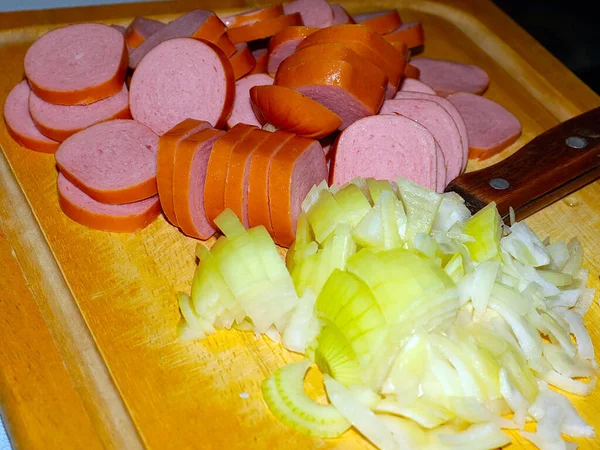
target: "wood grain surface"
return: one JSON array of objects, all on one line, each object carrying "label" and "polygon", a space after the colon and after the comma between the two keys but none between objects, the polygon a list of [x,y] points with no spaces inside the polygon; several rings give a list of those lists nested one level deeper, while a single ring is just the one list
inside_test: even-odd
[{"label": "wood grain surface", "polygon": [[[266,339],[235,331],[220,332],[201,342],[177,342],[174,330],[180,318],[175,297],[176,290],[189,290],[194,268],[194,240],[183,236],[161,217],[147,229],[129,235],[91,231],[69,220],[59,210],[55,186],[56,174],[53,156],[34,153],[15,144],[0,125],[0,221],[3,240],[0,253],[4,293],[0,300],[2,350],[0,354],[2,416],[8,421],[11,437],[19,448],[93,448],[100,445],[110,448],[191,449],[254,449],[371,448],[352,430],[339,439],[327,441],[306,437],[277,422],[265,406],[259,390],[260,382],[278,367],[300,358]],[[513,146],[482,164],[469,163],[469,171],[496,162],[561,121],[600,105],[600,98],[490,2],[478,0],[440,1],[400,1],[341,2],[352,13],[383,8],[399,8],[404,21],[422,20],[426,35],[425,55],[478,64],[488,72],[492,81],[486,96],[502,104],[521,120],[524,134]],[[96,21],[126,25],[136,14],[168,19],[195,8],[211,8],[224,15],[244,6],[251,7],[269,2],[201,1],[178,1],[0,15],[0,103],[23,75],[22,60],[33,38],[55,27],[77,21]],[[599,288],[600,250],[600,183],[596,182],[528,218],[528,223],[543,236],[561,239],[579,236],[585,249],[591,287]],[[600,390],[585,398],[573,399],[582,415],[600,431]],[[595,301],[587,320],[596,348],[600,348],[599,307]],[[37,393],[36,403],[18,400],[21,392]],[[598,448],[596,441],[579,439],[580,449]],[[318,392],[318,375],[309,376],[309,391]],[[517,437],[511,448],[531,448]],[[35,375],[25,361],[36,361]],[[43,442],[61,442],[50,447]]]}]

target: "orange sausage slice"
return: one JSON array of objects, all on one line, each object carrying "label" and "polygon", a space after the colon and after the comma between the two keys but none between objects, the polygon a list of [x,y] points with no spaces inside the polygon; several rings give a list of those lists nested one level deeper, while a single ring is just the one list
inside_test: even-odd
[{"label": "orange sausage slice", "polygon": [[251,24],[257,22],[278,17],[284,15],[283,5],[280,4],[270,6],[256,9],[225,17],[223,21],[228,28],[233,28]]},{"label": "orange sausage slice", "polygon": [[419,79],[420,75],[420,69],[410,64],[406,64],[404,76],[407,78]]},{"label": "orange sausage slice", "polygon": [[237,50],[236,46],[231,42],[226,33],[223,33],[221,36],[215,43],[225,54],[227,57],[231,57]]},{"label": "orange sausage slice", "polygon": [[273,157],[269,173],[269,199],[274,239],[277,244],[288,248],[295,239],[296,222],[301,210],[301,203],[312,186],[328,178],[327,164],[322,148],[318,141],[297,136],[288,141]]},{"label": "orange sausage slice", "polygon": [[293,26],[285,29],[278,33],[269,40],[269,54],[268,73],[274,76],[280,63],[287,57],[294,53],[297,47],[304,38],[318,30],[318,28],[301,26]]},{"label": "orange sausage slice", "polygon": [[166,25],[162,22],[139,16],[134,19],[127,28],[124,35],[126,42],[130,49],[136,49],[147,37],[163,28]]},{"label": "orange sausage slice", "polygon": [[381,34],[389,33],[402,25],[402,21],[396,9],[389,10],[373,12],[356,15],[354,17],[356,22],[369,27],[378,33]]},{"label": "orange sausage slice", "polygon": [[267,73],[267,70],[269,58],[269,52],[267,48],[263,48],[252,51],[252,54],[256,62],[254,68],[247,74]]},{"label": "orange sausage slice", "polygon": [[216,230],[209,222],[206,216],[204,205],[204,190],[209,156],[214,142],[225,132],[210,128],[200,131],[190,136],[179,144],[175,153],[173,175],[173,200],[176,219],[179,227],[183,233],[189,236],[204,240],[212,236]]},{"label": "orange sausage slice", "polygon": [[317,139],[324,137],[336,130],[342,125],[342,120],[338,115],[314,100],[290,88],[271,85],[273,86],[256,86],[250,89],[250,97],[255,114],[262,124],[269,123],[279,129],[285,130],[305,137]]},{"label": "orange sausage slice", "polygon": [[157,173],[156,177],[159,197],[162,208],[165,215],[169,222],[176,226],[177,224],[173,203],[173,177],[174,159],[177,147],[180,143],[191,135],[203,130],[211,127],[210,123],[193,119],[186,119],[168,131],[159,138],[157,157]]},{"label": "orange sausage slice", "polygon": [[249,227],[248,216],[248,201],[247,203],[249,170],[252,155],[258,148],[272,133],[266,131],[258,129],[252,131],[235,145],[230,158],[225,189],[225,208],[231,209],[245,226]]},{"label": "orange sausage slice", "polygon": [[424,34],[421,22],[410,22],[403,25],[388,33],[383,35],[384,39],[390,42],[404,42],[408,48],[413,49],[424,45]]},{"label": "orange sausage slice", "polygon": [[236,52],[230,57],[230,61],[233,69],[235,80],[237,80],[247,74],[253,69],[256,64],[256,61],[250,49],[246,43],[236,44]]},{"label": "orange sausage slice", "polygon": [[391,99],[397,90],[403,75],[404,69],[406,62],[404,56],[380,35],[371,29],[363,25],[357,24],[353,25],[339,25],[322,29],[308,36],[299,44],[298,49],[299,50],[315,45],[330,43],[339,43],[344,45],[351,49],[359,55],[381,69],[387,75],[389,85],[386,97]]},{"label": "orange sausage slice", "polygon": [[214,225],[214,219],[225,209],[225,190],[228,170],[231,154],[236,144],[251,131],[257,129],[257,127],[240,123],[237,124],[218,139],[214,144],[208,161],[207,174],[204,192],[204,204],[208,220]]},{"label": "orange sausage slice", "polygon": [[227,33],[230,39],[234,44],[261,39],[273,36],[282,30],[290,26],[301,25],[303,24],[300,13],[295,13],[288,15],[284,15],[274,18],[265,20],[248,25],[228,29]]}]

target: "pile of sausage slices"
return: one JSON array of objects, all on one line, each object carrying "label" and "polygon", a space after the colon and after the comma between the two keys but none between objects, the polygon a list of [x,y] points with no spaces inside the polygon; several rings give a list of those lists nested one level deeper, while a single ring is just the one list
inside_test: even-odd
[{"label": "pile of sausage slices", "polygon": [[147,226],[161,213],[185,234],[204,241],[215,233],[214,218],[227,207],[234,211],[246,226],[264,225],[279,245],[291,245],[302,201],[312,186],[326,180],[339,186],[358,176],[393,180],[401,176],[439,192],[465,169],[468,158],[485,158],[507,147],[521,135],[520,121],[500,105],[482,96],[490,81],[485,71],[476,66],[422,57],[411,59],[425,44],[420,22],[403,23],[396,9],[351,16],[341,6],[321,0],[298,0],[221,18],[211,11],[194,10],[168,23],[137,16],[128,28],[92,23],[71,25],[48,32],[31,45],[24,60],[25,79],[12,89],[3,108],[7,128],[17,142],[30,149],[54,154],[59,171],[57,184],[61,209],[72,219],[91,228],[112,231],[133,231]]}]

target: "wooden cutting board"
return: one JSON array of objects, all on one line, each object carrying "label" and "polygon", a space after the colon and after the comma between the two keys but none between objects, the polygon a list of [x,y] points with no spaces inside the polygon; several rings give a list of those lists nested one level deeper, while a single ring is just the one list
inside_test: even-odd
[{"label": "wooden cutting board", "polygon": [[[14,444],[20,448],[57,448],[246,449],[371,448],[352,430],[339,439],[326,441],[306,437],[277,422],[267,410],[260,393],[260,382],[278,367],[300,358],[266,339],[258,339],[246,332],[221,332],[201,342],[178,342],[174,331],[180,318],[175,297],[176,290],[188,290],[195,267],[194,250],[196,242],[173,229],[162,217],[145,230],[132,234],[113,234],[89,230],[70,221],[59,211],[55,186],[56,177],[53,156],[31,152],[15,144],[0,125],[0,289],[0,400],[2,414]],[[427,38],[424,55],[477,64],[489,73],[492,83],[486,95],[515,113],[523,124],[523,136],[509,149],[484,164],[489,165],[506,156],[548,128],[575,115],[600,105],[600,98],[490,2],[481,0],[435,1],[393,1],[341,2],[351,13],[377,9],[399,8],[404,21],[422,20]],[[78,21],[95,21],[127,25],[136,14],[167,20],[195,8],[214,9],[222,15],[267,2],[182,1],[0,14],[0,103],[23,75],[23,55],[34,38],[57,26]],[[600,288],[600,182],[596,182],[529,218],[528,222],[539,234],[561,240],[579,235],[585,249],[591,287]],[[600,431],[600,390],[590,396],[573,400],[581,414]],[[586,319],[596,346],[600,345],[598,326],[600,312],[596,301]],[[598,448],[596,440],[577,440],[581,448]],[[512,448],[530,448],[518,437]],[[317,376],[308,377],[312,390],[317,389]],[[469,163],[469,171],[485,165]]]}]

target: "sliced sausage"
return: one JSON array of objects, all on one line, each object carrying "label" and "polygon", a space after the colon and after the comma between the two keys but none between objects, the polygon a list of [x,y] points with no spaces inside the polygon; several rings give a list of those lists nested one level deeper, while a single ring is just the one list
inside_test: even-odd
[{"label": "sliced sausage", "polygon": [[350,49],[341,44],[324,44],[303,48],[284,60],[280,66],[275,78],[275,84],[295,89],[302,94],[313,99],[340,116],[343,122],[339,129],[343,129],[360,118],[377,113],[383,101],[387,85],[387,78],[381,70],[363,59]]},{"label": "sliced sausage", "polygon": [[310,27],[322,28],[331,26],[333,22],[333,13],[327,1],[323,0],[296,0],[284,5],[284,10],[285,14],[291,14],[298,13],[301,15],[302,23],[298,24]]},{"label": "sliced sausage", "polygon": [[230,159],[235,145],[249,133],[258,127],[239,123],[217,139],[213,146],[208,163],[207,174],[204,192],[204,204],[208,220],[212,224],[214,224],[214,220],[225,208],[225,190]]},{"label": "sliced sausage", "polygon": [[269,42],[269,52],[268,73],[274,76],[281,62],[296,51],[296,49],[302,40],[307,36],[318,30],[319,28],[302,26],[293,26],[285,29],[273,36]]},{"label": "sliced sausage", "polygon": [[261,48],[256,50],[252,51],[252,54],[255,59],[256,63],[253,69],[249,73],[248,75],[257,74],[267,74],[268,68],[269,52],[267,48]]},{"label": "sliced sausage", "polygon": [[40,99],[33,91],[29,97],[29,110],[32,118],[37,127],[43,134],[56,141],[63,141],[73,134],[94,124],[113,119],[130,119],[128,91],[124,83],[121,91],[115,95],[88,105],[77,105],[69,106],[52,104]]},{"label": "sliced sausage", "polygon": [[271,163],[276,153],[290,140],[296,135],[283,131],[275,131],[266,139],[252,155],[250,165],[248,180],[248,218],[249,226],[252,227],[263,225],[272,236],[273,230],[271,220],[271,216],[269,204],[269,175]]},{"label": "sliced sausage", "polygon": [[353,16],[355,22],[369,27],[380,34],[386,34],[396,29],[402,25],[402,21],[396,9],[388,10],[364,13]]},{"label": "sliced sausage", "polygon": [[124,35],[125,35],[126,31],[126,28],[124,26],[115,24],[111,24],[110,26],[118,31]]},{"label": "sliced sausage", "polygon": [[125,40],[130,49],[135,49],[146,39],[153,34],[165,27],[164,23],[159,21],[138,16],[134,18],[134,19],[125,31]]},{"label": "sliced sausage", "polygon": [[255,113],[261,124],[269,123],[279,129],[291,132],[308,138],[319,139],[330,134],[342,125],[342,119],[335,113],[314,100],[290,88],[279,86],[258,86],[250,88],[250,98]]},{"label": "sliced sausage", "polygon": [[437,59],[425,58],[420,58],[411,60],[411,64],[420,70],[420,74],[419,79],[433,88],[440,96],[446,96],[454,92],[470,92],[476,94],[481,94],[486,90],[489,84],[489,78],[486,72],[478,66]]},{"label": "sliced sausage", "polygon": [[433,190],[437,189],[437,143],[433,136],[426,128],[407,118],[399,115],[381,115],[360,119],[341,133],[336,146],[332,170],[332,184],[340,186],[357,177],[372,178],[394,181],[400,176]]},{"label": "sliced sausage", "polygon": [[6,99],[4,106],[4,118],[8,132],[15,141],[24,147],[33,150],[46,153],[54,153],[58,148],[59,142],[53,140],[42,134],[36,126],[32,119],[29,111],[28,102],[31,90],[26,80],[23,80],[11,90]]},{"label": "sliced sausage", "polygon": [[130,109],[134,119],[148,126],[158,134],[162,134],[187,117],[206,121],[216,128],[221,127],[230,113],[234,101],[235,82],[231,63],[215,45],[208,42],[186,38],[179,38],[163,42],[150,51],[139,65],[133,75],[130,88]]},{"label": "sliced sausage", "polygon": [[298,50],[319,44],[336,43],[343,44],[383,71],[388,78],[389,85],[385,98],[392,98],[397,90],[403,75],[406,62],[404,56],[388,42],[373,30],[360,24],[354,25],[339,25],[322,29],[306,37],[298,46]]},{"label": "sliced sausage", "polygon": [[250,94],[250,89],[255,86],[272,85],[274,81],[273,78],[265,74],[254,74],[241,78],[236,82],[235,95],[235,99],[232,111],[227,123],[228,127],[231,128],[237,124],[242,123],[250,125],[261,126],[260,122],[256,116],[251,103]]},{"label": "sliced sausage", "polygon": [[225,54],[225,56],[230,57],[236,53],[237,49],[236,47],[231,41],[226,33],[223,33],[219,39],[215,42],[216,46],[220,48]]},{"label": "sliced sausage", "polygon": [[146,227],[158,217],[161,209],[157,195],[140,201],[118,205],[101,203],[90,197],[67,179],[63,174],[59,173],[57,183],[59,204],[61,209],[69,218],[78,223],[92,229],[115,232],[132,232]]},{"label": "sliced sausage", "polygon": [[405,92],[405,91],[414,92],[419,92],[428,94],[433,95],[437,95],[435,91],[431,87],[424,83],[416,79],[412,78],[405,78],[402,82],[400,87],[400,91]]},{"label": "sliced sausage", "polygon": [[330,6],[332,11],[333,17],[332,25],[353,24],[356,22],[354,20],[343,7],[342,5],[338,4],[331,4]]},{"label": "sliced sausage", "polygon": [[465,123],[468,135],[469,151],[469,158],[485,159],[501,151],[513,143],[520,137],[522,130],[520,122],[513,114],[497,103],[489,99],[476,95],[462,92],[449,95],[448,100],[457,108]]},{"label": "sliced sausage", "polygon": [[444,98],[434,95],[424,93],[401,91],[396,94],[395,99],[416,99],[429,100],[437,103],[445,109],[451,116],[456,124],[460,134],[463,153],[462,159],[463,163],[462,171],[465,170],[469,154],[469,145],[466,125],[461,115],[456,107],[451,102]]},{"label": "sliced sausage", "polygon": [[284,14],[283,4],[277,4],[261,8],[255,9],[228,16],[223,19],[223,21],[227,27],[232,28],[239,27],[239,26],[252,24],[257,22],[278,17]]},{"label": "sliced sausage", "polygon": [[204,204],[204,190],[207,172],[208,160],[214,143],[224,132],[216,129],[208,128],[193,134],[179,144],[175,153],[173,173],[173,196],[174,210],[178,226],[184,234],[199,239],[205,240],[212,236],[216,230],[207,219]]},{"label": "sliced sausage", "polygon": [[91,197],[102,203],[118,204],[129,203],[145,199],[157,194],[156,175],[156,156],[159,137],[150,129],[142,124],[132,120],[113,120],[94,125],[71,136],[61,144],[55,155],[57,166],[66,178]]},{"label": "sliced sausage", "polygon": [[252,131],[248,134],[236,144],[231,154],[227,176],[227,180],[225,188],[225,208],[231,209],[245,226],[249,227],[248,216],[248,204],[247,200],[248,190],[249,168],[252,155],[259,147],[272,133],[264,130],[257,129]]},{"label": "sliced sausage", "polygon": [[446,178],[441,180],[444,187],[461,173],[465,162],[460,134],[457,126],[451,115],[442,106],[435,102],[429,100],[415,99],[394,99],[385,101],[381,109],[380,114],[391,114],[395,113],[400,114],[413,120],[422,125],[430,131],[439,144],[442,154],[438,161],[438,169],[442,160],[445,164],[446,172]]},{"label": "sliced sausage", "polygon": [[229,38],[234,44],[253,41],[266,38],[273,36],[287,27],[292,26],[302,25],[302,20],[300,14],[295,13],[293,14],[285,15],[270,19],[268,19],[248,25],[228,29],[227,32]]},{"label": "sliced sausage", "polygon": [[212,43],[216,43],[224,33],[226,28],[222,21],[211,11],[201,10],[194,10],[174,20],[161,29],[150,36],[146,39],[131,53],[130,57],[129,66],[133,69],[137,68],[141,60],[148,52],[161,43],[171,39],[180,38],[193,38],[206,40]]},{"label": "sliced sausage", "polygon": [[410,49],[418,48],[424,45],[424,34],[421,22],[416,21],[403,24],[395,29],[386,34],[383,35],[384,39],[390,42],[402,42]]},{"label": "sliced sausage", "polygon": [[290,140],[276,153],[271,162],[269,177],[269,197],[271,218],[275,243],[288,248],[293,243],[295,236],[297,219],[301,211],[301,204],[311,188],[328,178],[328,168],[322,148],[318,141],[296,136]]},{"label": "sliced sausage", "polygon": [[254,68],[256,61],[250,49],[246,43],[236,44],[236,51],[229,59],[232,66],[235,80],[237,80],[250,72]]},{"label": "sliced sausage", "polygon": [[128,55],[123,35],[117,30],[107,25],[89,23],[68,26],[50,31],[35,41],[27,51],[24,62],[25,72],[31,88],[39,97],[47,102],[64,105],[87,104],[115,95],[122,89],[127,69]]},{"label": "sliced sausage", "polygon": [[168,221],[177,227],[177,220],[175,214],[173,198],[173,175],[175,154],[179,144],[190,136],[200,131],[212,127],[207,121],[200,121],[193,119],[186,119],[162,135],[159,140],[157,156],[157,187],[162,209]]},{"label": "sliced sausage", "polygon": [[406,78],[415,79],[419,79],[420,75],[420,69],[416,67],[409,63],[409,64],[406,65],[404,73],[404,77]]}]

